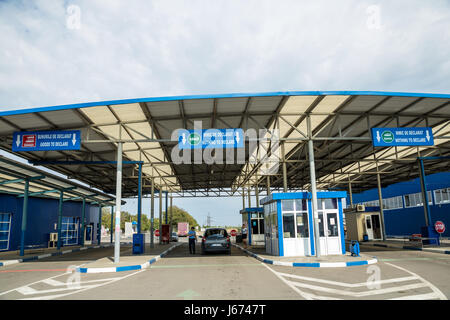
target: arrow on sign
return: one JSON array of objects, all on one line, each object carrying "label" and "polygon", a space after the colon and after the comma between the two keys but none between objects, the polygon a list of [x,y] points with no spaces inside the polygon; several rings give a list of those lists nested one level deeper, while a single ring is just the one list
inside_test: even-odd
[{"label": "arrow on sign", "polygon": [[17,137],[16,144],[18,148],[20,144],[20,135],[17,135]]},{"label": "arrow on sign", "polygon": [[377,131],[377,137],[376,137],[378,142],[380,142],[380,137],[381,139],[379,131]]},{"label": "arrow on sign", "polygon": [[239,132],[235,132],[236,140],[237,143],[239,143],[240,137],[239,136]]},{"label": "arrow on sign", "polygon": [[176,295],[176,297],[181,297],[185,300],[193,300],[191,299],[195,296],[199,296],[201,295],[192,290],[188,289]]},{"label": "arrow on sign", "polygon": [[186,137],[184,133],[182,135],[182,141],[184,145],[186,142]]},{"label": "arrow on sign", "polygon": [[426,130],[426,137],[427,141],[430,141],[430,137],[429,132],[430,131]]},{"label": "arrow on sign", "polygon": [[76,141],[76,135],[74,132],[72,139],[73,145],[75,145]]}]

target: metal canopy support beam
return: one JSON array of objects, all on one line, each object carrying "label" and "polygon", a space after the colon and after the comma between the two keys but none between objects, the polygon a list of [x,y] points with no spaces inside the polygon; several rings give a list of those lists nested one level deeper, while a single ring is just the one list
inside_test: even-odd
[{"label": "metal canopy support beam", "polygon": [[98,229],[98,236],[97,234],[98,240],[98,245],[102,244],[101,243],[101,235],[102,219],[102,206],[103,205],[99,204],[99,212]]},{"label": "metal canopy support beam", "polygon": [[162,225],[162,196],[161,187],[160,185],[159,194],[159,235],[159,244],[163,243],[162,242],[161,239],[162,239],[161,234],[162,236],[162,229],[161,231]]},{"label": "metal canopy support beam", "polygon": [[386,236],[384,218],[383,201],[382,196],[381,183],[380,174],[377,174],[378,196],[379,195],[380,214],[380,217],[382,229],[382,240],[384,241],[386,240]]},{"label": "metal canopy support beam", "polygon": [[168,224],[168,192],[165,192],[165,224]]},{"label": "metal canopy support beam", "polygon": [[431,225],[432,224],[431,215],[429,204],[428,194],[427,193],[426,180],[424,166],[423,161],[424,160],[420,159],[418,160],[419,166],[420,180],[421,188],[423,203],[425,219],[425,222],[427,227]]},{"label": "metal canopy support beam", "polygon": [[270,177],[271,176],[267,175],[267,195],[268,197],[271,193],[270,188]]},{"label": "metal canopy support beam", "polygon": [[[283,192],[287,192],[288,187],[287,186],[287,170],[285,158],[285,147],[284,143],[281,144],[282,158],[282,162],[283,180]],[[308,140],[311,141],[312,143],[312,140]]]},{"label": "metal canopy support beam", "polygon": [[81,246],[84,246],[85,234],[84,236],[85,224],[85,211],[86,200],[84,196],[82,199],[82,207],[81,230],[81,242],[80,240]]},{"label": "metal canopy support beam", "polygon": [[[170,224],[172,227],[173,211],[173,198],[174,197],[170,196]],[[171,230],[172,232],[172,229]]]},{"label": "metal canopy support beam", "polygon": [[251,188],[249,185],[248,190],[248,208],[251,208]]},{"label": "metal canopy support beam", "polygon": [[62,221],[62,217],[63,199],[64,192],[62,189],[60,192],[59,206],[58,213],[57,234],[58,232],[57,249],[60,250],[61,246],[61,233]]},{"label": "metal canopy support beam", "polygon": [[150,247],[153,248],[154,246],[154,236],[153,238],[154,230],[154,179],[152,176],[151,181],[151,215],[150,238]]},{"label": "metal canopy support beam", "polygon": [[245,209],[245,189],[243,186],[242,191],[242,208]]},{"label": "metal canopy support beam", "polygon": [[111,215],[110,220],[111,218],[110,225],[110,243],[113,243],[113,232],[114,228],[113,230],[114,216],[114,208],[115,207],[111,206]]},{"label": "metal canopy support beam", "polygon": [[141,232],[141,225],[142,205],[142,165],[140,162],[139,166],[138,181],[138,216],[137,233],[140,234]]},{"label": "metal canopy support beam", "polygon": [[255,186],[256,205],[256,207],[260,208],[259,207],[259,188],[257,183]]},{"label": "metal canopy support beam", "polygon": [[[314,225],[315,250],[315,257],[321,257],[320,242],[320,238],[318,222],[318,203],[317,199],[316,176],[315,171],[314,152],[313,143],[312,139],[308,139],[308,153],[310,172],[310,179],[312,198],[313,225]],[[308,137],[312,138],[311,121],[309,114],[307,120]]]},{"label": "metal canopy support beam", "polygon": [[115,229],[115,240],[114,259],[114,263],[120,263],[120,236],[121,228],[120,230],[121,220],[121,199],[122,193],[121,195],[122,181],[122,147],[123,147],[122,143],[119,143],[117,153],[117,168],[116,191],[116,206]]},{"label": "metal canopy support beam", "polygon": [[20,251],[20,256],[24,256],[25,238],[26,229],[27,223],[28,198],[29,188],[29,183],[28,179],[25,180],[24,197],[23,203],[22,220],[21,234]]}]

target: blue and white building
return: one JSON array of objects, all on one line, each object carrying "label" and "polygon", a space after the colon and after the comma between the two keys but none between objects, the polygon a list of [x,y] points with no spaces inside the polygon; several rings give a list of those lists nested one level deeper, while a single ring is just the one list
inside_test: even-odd
[{"label": "blue and white building", "polygon": [[[425,226],[425,215],[420,182],[419,178],[405,182],[396,183],[382,189],[384,220],[386,235],[397,236],[408,236],[421,233],[421,227]],[[441,235],[445,237],[450,237],[450,172],[445,172],[428,175],[426,177],[426,186],[431,218],[430,224],[433,225],[437,221],[442,221],[446,226],[446,231]],[[358,194],[353,194],[353,205],[362,204],[368,207],[380,207],[378,196],[378,189],[375,188]]]},{"label": "blue and white building", "polygon": [[[316,255],[311,192],[291,192],[289,193],[273,193],[259,202],[264,208],[264,219],[265,241],[266,253],[279,256],[312,256]],[[345,254],[345,239],[343,221],[343,201],[346,197],[348,193],[341,191],[332,191],[328,192],[317,192],[318,204],[318,224],[320,236],[320,255],[334,255]]]}]

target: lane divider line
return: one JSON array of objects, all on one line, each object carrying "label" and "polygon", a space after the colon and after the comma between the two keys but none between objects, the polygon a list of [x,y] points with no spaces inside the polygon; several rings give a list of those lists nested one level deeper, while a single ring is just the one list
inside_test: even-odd
[{"label": "lane divider line", "polygon": [[118,272],[129,271],[142,270],[148,268],[149,266],[157,261],[166,255],[172,250],[177,247],[183,244],[184,243],[177,243],[177,244],[169,248],[163,252],[159,255],[142,264],[138,265],[122,266],[118,267],[102,268],[78,268],[74,271],[81,273],[103,273]]},{"label": "lane divider line", "polygon": [[431,248],[422,248],[404,245],[397,245],[399,246],[393,245],[384,244],[372,243],[366,243],[362,242],[361,241],[360,246],[372,246],[390,248],[398,249],[409,250],[419,251],[436,253],[443,254],[450,254],[450,250],[439,250]]},{"label": "lane divider line", "polygon": [[264,263],[268,264],[285,266],[296,267],[325,267],[329,268],[336,267],[346,267],[366,265],[374,264],[378,262],[377,258],[373,257],[373,259],[368,260],[354,261],[344,262],[322,263],[307,263],[289,262],[285,262],[267,259],[263,258],[256,254],[248,250],[247,250],[240,246],[235,244],[231,244],[240,249],[248,254],[253,257]]},{"label": "lane divider line", "polygon": [[[42,259],[54,256],[58,256],[61,255],[90,249],[107,248],[115,245],[110,243],[108,243],[110,244],[96,246],[92,247],[87,247],[77,248],[70,250],[66,250],[58,252],[49,253],[37,256],[33,256],[15,260],[8,260],[0,262],[0,267],[14,264],[33,261]],[[124,244],[133,244],[129,242],[125,243],[121,243]]]}]

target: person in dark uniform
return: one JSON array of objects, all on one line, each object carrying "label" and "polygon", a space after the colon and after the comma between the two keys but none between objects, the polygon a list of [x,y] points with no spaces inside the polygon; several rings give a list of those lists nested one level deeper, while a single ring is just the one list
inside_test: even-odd
[{"label": "person in dark uniform", "polygon": [[188,231],[189,243],[189,250],[190,254],[195,254],[195,248],[196,240],[197,236],[196,235],[195,229],[193,226],[189,232]]}]

